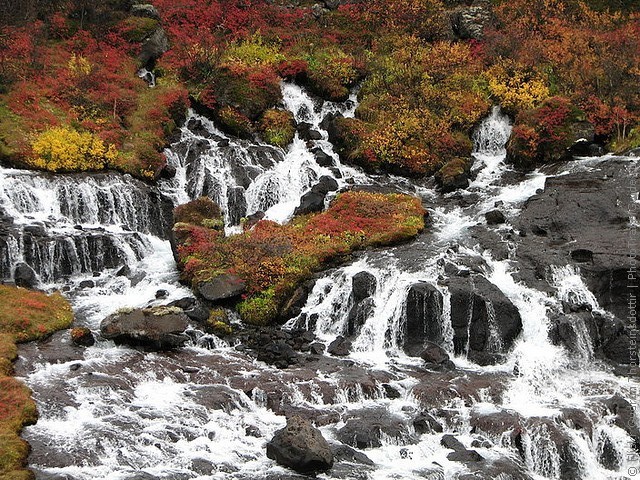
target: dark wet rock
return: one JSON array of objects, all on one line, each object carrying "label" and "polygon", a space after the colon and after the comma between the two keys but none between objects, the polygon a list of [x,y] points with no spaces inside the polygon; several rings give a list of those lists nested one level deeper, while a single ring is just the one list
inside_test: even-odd
[{"label": "dark wet rock", "polygon": [[191,460],[191,469],[195,472],[200,475],[211,475],[217,472],[217,466],[212,462],[208,460],[196,458],[196,459]]},{"label": "dark wet rock", "polygon": [[485,214],[485,218],[487,222],[488,225],[495,225],[505,223],[506,219],[503,213],[499,210],[492,210],[486,213]]},{"label": "dark wet rock", "polygon": [[299,417],[288,418],[286,427],[276,432],[273,438],[267,444],[267,456],[275,461],[300,473],[311,473],[329,470],[333,465],[334,459],[331,448],[318,429],[314,428],[309,422]]},{"label": "dark wet rock", "polygon": [[600,305],[620,318],[628,316],[628,295],[630,286],[637,285],[637,279],[627,279],[631,263],[628,253],[629,212],[632,208],[630,195],[622,194],[628,187],[632,172],[629,164],[621,160],[612,159],[602,162],[590,171],[573,173],[547,178],[544,189],[526,202],[517,220],[517,229],[534,233],[518,239],[518,255],[521,278],[530,285],[538,288],[547,281],[549,265],[578,264],[589,289],[594,293]]},{"label": "dark wet rock", "polygon": [[310,213],[321,212],[324,208],[324,203],[326,194],[319,193],[314,191],[309,191],[302,196],[300,201],[300,205],[295,209],[294,215],[302,215]]},{"label": "dark wet rock", "polygon": [[424,412],[419,414],[414,418],[413,422],[413,426],[416,433],[420,435],[427,433],[434,433],[432,432],[440,433],[444,430],[442,426],[431,414]]},{"label": "dark wet rock", "polygon": [[357,333],[375,309],[375,303],[371,297],[375,293],[377,285],[377,280],[374,275],[363,270],[352,277],[352,291],[350,300],[353,304],[349,312],[347,322],[347,333],[351,336]]},{"label": "dark wet rock", "polygon": [[338,356],[346,356],[350,354],[351,346],[351,341],[339,335],[333,342],[331,342],[327,349],[327,352],[333,355]]},{"label": "dark wet rock", "polygon": [[376,448],[382,446],[382,436],[394,439],[402,444],[412,444],[418,441],[411,432],[408,420],[402,417],[392,413],[383,408],[375,407],[355,411],[351,411],[345,414],[344,425],[336,431],[336,438],[343,443],[359,449],[372,448]]},{"label": "dark wet rock", "polygon": [[316,280],[312,280],[306,282],[297,288],[292,295],[286,302],[280,311],[280,316],[281,320],[286,320],[300,315],[302,309],[305,305],[308,297],[314,286]]},{"label": "dark wet rock", "polygon": [[451,192],[455,190],[467,188],[469,184],[469,177],[473,163],[472,159],[468,159],[456,157],[443,166],[435,175],[436,182],[443,193]]},{"label": "dark wet rock", "polygon": [[320,148],[313,149],[315,159],[319,166],[324,167],[331,167],[334,165],[334,161],[333,157],[326,153]]},{"label": "dark wet rock", "polygon": [[465,451],[466,447],[454,436],[450,434],[444,434],[440,441],[441,445],[449,449],[456,451],[456,452],[461,451]]},{"label": "dark wet rock", "polygon": [[115,313],[104,319],[101,323],[100,328],[102,336],[107,339],[112,339],[117,343],[123,343],[133,345],[142,345],[150,348],[162,350],[174,348],[182,346],[189,338],[183,333],[189,325],[189,319],[180,308],[173,307],[154,307],[146,309],[139,309],[123,310]]},{"label": "dark wet rock", "polygon": [[261,220],[265,217],[265,213],[262,211],[258,211],[246,217],[246,221],[244,225],[245,228],[249,229],[251,228]]},{"label": "dark wet rock", "polygon": [[314,343],[309,346],[309,352],[316,355],[321,355],[324,353],[325,349],[325,345],[320,343]]},{"label": "dark wet rock", "polygon": [[593,251],[586,249],[578,249],[570,251],[571,258],[577,262],[582,263],[588,263],[593,262]]},{"label": "dark wet rock", "polygon": [[347,445],[341,444],[335,444],[331,446],[335,461],[338,462],[345,461],[353,463],[357,463],[369,466],[376,465],[373,461],[363,453],[358,451],[351,447]]},{"label": "dark wet rock", "polygon": [[615,415],[614,424],[627,432],[634,440],[634,448],[638,451],[640,451],[640,428],[636,420],[633,405],[628,401],[619,395],[616,394],[602,401],[602,403],[610,413]]},{"label": "dark wet rock", "polygon": [[450,461],[463,462],[463,463],[472,462],[480,462],[484,460],[484,458],[477,451],[473,450],[465,450],[461,451],[456,451],[452,452],[447,455],[447,459]]},{"label": "dark wet rock", "polygon": [[177,173],[177,169],[173,165],[167,164],[162,168],[162,169],[160,173],[160,177],[164,179],[173,179]]},{"label": "dark wet rock", "polygon": [[190,397],[195,400],[198,404],[203,406],[210,410],[221,410],[228,413],[240,406],[244,406],[247,402],[243,394],[225,385],[217,384],[211,385],[196,385],[190,388],[188,392]]},{"label": "dark wet rock", "polygon": [[299,122],[296,127],[298,134],[301,139],[306,141],[321,140],[322,136],[318,131],[313,129],[311,124],[306,122]]},{"label": "dark wet rock", "polygon": [[79,283],[79,288],[83,289],[90,288],[94,288],[95,286],[95,281],[91,280],[84,280]]},{"label": "dark wet rock", "polygon": [[168,291],[163,289],[160,289],[156,291],[155,296],[156,299],[161,299],[166,298],[169,296],[169,292]]},{"label": "dark wet rock", "polygon": [[356,274],[352,277],[352,297],[355,304],[366,298],[371,296],[375,293],[377,286],[377,280],[374,275],[366,271],[363,271]]},{"label": "dark wet rock", "polygon": [[27,264],[22,262],[17,264],[15,268],[13,273],[14,279],[16,286],[27,288],[33,288],[37,286],[39,282],[36,272]]},{"label": "dark wet rock", "polygon": [[235,297],[243,293],[246,287],[242,279],[236,275],[230,274],[222,274],[210,280],[200,283],[197,287],[198,293],[205,299],[209,301],[214,302]]},{"label": "dark wet rock", "polygon": [[400,392],[395,388],[391,385],[387,383],[386,383],[382,385],[382,386],[384,390],[386,398],[393,399],[397,399],[401,397],[402,396]]},{"label": "dark wet rock", "polygon": [[451,319],[454,330],[454,347],[457,354],[471,350],[492,353],[506,353],[511,347],[522,329],[522,321],[518,310],[504,294],[494,285],[480,275],[473,275],[469,278],[454,277],[449,280],[449,290],[451,294]]},{"label": "dark wet rock", "polygon": [[450,358],[447,352],[443,348],[436,344],[432,342],[427,341],[424,346],[424,348],[420,354],[420,356],[427,364],[442,365],[446,364],[450,362]]},{"label": "dark wet rock", "polygon": [[317,183],[311,188],[311,191],[326,195],[327,193],[338,190],[339,186],[337,182],[332,176],[324,175],[319,178]]},{"label": "dark wet rock", "polygon": [[404,314],[405,318],[402,331],[402,343],[404,351],[409,355],[419,356],[429,341],[438,344],[444,340],[441,321],[442,309],[442,295],[433,285],[422,282],[411,285],[408,291]]},{"label": "dark wet rock", "polygon": [[551,316],[551,327],[549,330],[549,338],[554,345],[561,345],[574,354],[583,355],[593,352],[584,352],[585,348],[597,345],[599,341],[599,335],[597,325],[595,320],[590,312],[577,312],[573,313]]},{"label": "dark wet rock", "polygon": [[245,435],[257,438],[261,438],[262,434],[259,428],[255,426],[247,426],[245,430]]},{"label": "dark wet rock", "polygon": [[366,322],[367,319],[374,313],[375,307],[375,301],[369,297],[360,301],[356,304],[354,304],[349,312],[347,320],[347,334],[350,336],[357,335],[361,328]]},{"label": "dark wet rock", "polygon": [[614,442],[607,436],[601,434],[600,438],[597,439],[600,445],[598,449],[598,460],[606,469],[614,471],[619,470],[621,466]]},{"label": "dark wet rock", "polygon": [[311,140],[320,140],[322,139],[322,135],[319,131],[312,129],[308,131],[308,138]]},{"label": "dark wet rock", "polygon": [[207,321],[209,317],[209,309],[204,306],[198,299],[190,297],[186,297],[171,302],[166,306],[171,307],[176,307],[181,308],[188,317],[192,320],[201,323],[203,323]]}]

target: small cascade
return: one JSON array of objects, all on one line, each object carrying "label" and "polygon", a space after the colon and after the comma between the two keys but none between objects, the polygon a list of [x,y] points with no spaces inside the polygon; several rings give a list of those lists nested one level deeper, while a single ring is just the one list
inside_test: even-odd
[{"label": "small cascade", "polygon": [[[299,204],[301,196],[313,186],[322,175],[332,176],[342,185],[345,179],[357,175],[361,178],[367,178],[349,167],[343,167],[328,140],[328,135],[321,125],[324,116],[330,113],[339,113],[346,116],[352,116],[355,110],[355,93],[352,99],[342,104],[320,101],[316,102],[302,88],[290,83],[282,83],[283,102],[286,108],[291,111],[298,122],[306,122],[321,135],[322,139],[310,142],[303,139],[297,134],[292,144],[287,147],[286,151],[266,144],[253,143],[228,136],[214,126],[212,122],[203,117],[191,112],[181,132],[181,139],[165,152],[171,166],[176,168],[176,178],[165,182],[164,188],[177,205],[206,194],[221,207],[228,227],[237,226],[242,218],[257,212],[264,212],[267,219],[283,222],[289,219]],[[316,161],[320,150],[326,155],[322,166]]]},{"label": "small cascade", "polygon": [[551,284],[557,288],[557,296],[560,301],[575,307],[587,307],[593,310],[600,310],[598,303],[592,292],[590,292],[580,274],[580,269],[574,266],[568,265],[560,267],[552,265],[550,268]]},{"label": "small cascade", "polygon": [[504,156],[506,153],[505,146],[510,136],[512,128],[511,123],[507,115],[503,114],[499,106],[494,106],[489,117],[485,118],[473,134],[474,148],[474,152],[479,155],[488,156]]},{"label": "small cascade", "polygon": [[79,225],[86,227],[118,227],[125,230],[152,234],[166,239],[169,226],[166,212],[172,209],[172,204],[156,190],[133,178],[114,173],[54,175],[29,171],[6,169],[0,169],[0,208],[18,224],[28,224],[39,223],[58,230]]},{"label": "small cascade", "polygon": [[96,275],[105,270],[136,263],[151,252],[150,237],[167,238],[172,206],[171,202],[156,189],[130,177],[112,173],[52,175],[45,173],[0,168],[0,207],[2,225],[0,231],[0,279],[9,280],[13,278],[13,270],[16,264],[23,262],[30,266],[44,284],[65,281],[73,277]]},{"label": "small cascade", "polygon": [[[373,267],[366,258],[338,270],[330,276],[317,281],[300,316],[290,321],[287,326],[291,328],[296,327],[314,328],[317,336],[328,344],[341,335],[352,339],[352,351],[355,357],[373,362],[384,361],[386,356],[380,354],[388,351],[398,354],[413,347],[419,351],[426,339],[440,344],[448,351],[453,353],[453,332],[449,310],[444,308],[450,305],[448,290],[437,285],[439,267],[434,264],[418,272],[406,272],[393,265],[393,259],[389,258],[385,268]],[[361,291],[363,287],[357,277],[368,276],[371,288],[364,298],[356,298],[355,290]]]}]

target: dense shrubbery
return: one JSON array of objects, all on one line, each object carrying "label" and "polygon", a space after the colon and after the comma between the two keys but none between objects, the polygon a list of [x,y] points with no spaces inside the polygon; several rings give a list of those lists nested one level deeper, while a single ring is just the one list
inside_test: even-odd
[{"label": "dense shrubbery", "polygon": [[59,294],[49,295],[18,288],[0,285],[0,479],[8,479],[15,480],[31,478],[30,473],[24,470],[28,453],[28,445],[19,436],[22,427],[35,422],[37,418],[36,406],[30,397],[30,391],[25,385],[10,376],[12,372],[12,362],[16,357],[17,353],[15,344],[40,338],[62,328],[66,328],[71,324],[73,317],[71,309],[67,301]]},{"label": "dense shrubbery", "polygon": [[263,137],[266,142],[283,148],[293,141],[296,132],[293,115],[289,112],[284,110],[270,109],[264,113],[260,121],[260,128]]},{"label": "dense shrubbery", "polygon": [[[223,231],[201,226],[206,223],[196,217],[197,224],[177,223],[175,229],[179,245],[178,250],[184,278],[195,285],[225,273],[232,273],[239,276],[247,286],[246,298],[237,308],[245,321],[262,324],[275,320],[282,304],[293,292],[299,283],[329,262],[358,249],[374,245],[387,245],[414,237],[424,226],[424,210],[416,198],[399,194],[382,194],[363,192],[344,192],[337,197],[325,213],[297,217],[287,226],[268,221],[260,221],[251,229],[241,234],[227,237]],[[188,218],[183,212],[193,208],[185,205],[175,216],[182,221]]]},{"label": "dense shrubbery", "polygon": [[[564,97],[594,126],[598,139],[620,150],[640,143],[639,120],[640,22],[633,1],[618,2],[565,0],[491,2],[493,23],[480,40],[458,40],[449,16],[452,3],[438,0],[370,0],[366,2],[348,2],[331,11],[319,9],[306,2],[296,7],[281,1],[247,0],[153,0],[163,20],[159,23],[169,35],[172,47],[155,65],[161,76],[158,89],[149,89],[134,76],[140,44],[159,25],[156,19],[131,17],[126,10],[129,2],[107,1],[99,4],[66,0],[58,0],[46,6],[29,2],[24,15],[44,19],[0,30],[0,156],[15,161],[32,157],[33,138],[49,129],[60,127],[94,135],[118,150],[117,158],[104,164],[148,178],[156,176],[164,161],[158,152],[186,103],[186,91],[229,132],[246,138],[260,132],[267,140],[282,146],[291,134],[281,114],[272,113],[281,100],[279,81],[293,78],[327,99],[345,99],[353,85],[362,83],[357,120],[340,122],[337,135],[342,138],[343,155],[367,168],[380,168],[412,175],[432,174],[453,158],[469,155],[469,133],[491,103],[499,103],[521,123],[550,98]],[[176,102],[167,107],[166,94]]]}]

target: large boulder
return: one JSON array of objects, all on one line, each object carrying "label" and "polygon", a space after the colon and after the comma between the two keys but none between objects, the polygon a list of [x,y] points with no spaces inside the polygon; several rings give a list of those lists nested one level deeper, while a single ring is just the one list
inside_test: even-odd
[{"label": "large boulder", "polygon": [[216,302],[238,296],[244,292],[246,287],[244,281],[238,276],[231,274],[221,274],[210,280],[198,284],[197,289],[198,293],[205,299],[211,302]]},{"label": "large boulder", "polygon": [[14,271],[14,281],[17,286],[31,289],[37,286],[39,282],[36,272],[27,264],[23,262],[16,264]]},{"label": "large boulder", "polygon": [[474,275],[467,278],[461,277],[452,277],[449,281],[449,289],[451,296],[451,320],[454,331],[454,349],[457,354],[470,352],[505,353],[509,350],[522,329],[522,321],[518,310],[502,291],[481,275]]},{"label": "large boulder", "polygon": [[433,285],[423,282],[410,285],[407,295],[405,307],[402,331],[402,345],[405,352],[409,355],[418,356],[423,350],[427,341],[440,344],[444,341],[443,330],[441,319],[443,311],[443,301],[441,293]]},{"label": "large boulder", "polygon": [[456,157],[445,164],[435,175],[436,182],[443,193],[447,193],[459,189],[463,189],[469,187],[469,178],[473,161],[472,159]]},{"label": "large boulder", "polygon": [[144,42],[138,57],[138,59],[141,65],[145,66],[156,61],[162,55],[169,50],[170,46],[168,36],[163,28],[157,28]]},{"label": "large boulder", "polygon": [[267,444],[267,456],[282,465],[304,474],[310,474],[329,470],[333,466],[334,458],[331,448],[318,429],[312,426],[310,422],[299,417],[288,418],[286,427],[276,432],[274,436]]},{"label": "large boulder", "polygon": [[189,319],[179,307],[152,307],[144,309],[131,309],[121,310],[107,317],[101,322],[100,329],[102,336],[107,339],[112,339],[117,343],[145,346],[153,349],[162,350],[170,349],[182,346],[190,338],[184,333],[189,325]]}]

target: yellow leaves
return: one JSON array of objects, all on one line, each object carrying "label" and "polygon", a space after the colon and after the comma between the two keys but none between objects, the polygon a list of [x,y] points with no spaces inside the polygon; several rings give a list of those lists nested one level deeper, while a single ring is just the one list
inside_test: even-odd
[{"label": "yellow leaves", "polygon": [[56,172],[61,171],[73,171],[96,170],[102,169],[117,158],[118,152],[114,145],[106,146],[100,138],[89,132],[80,132],[69,127],[53,127],[40,134],[31,144],[34,156],[33,163],[36,167]]},{"label": "yellow leaves", "polygon": [[505,61],[490,68],[485,74],[488,81],[488,86],[491,93],[505,109],[518,111],[533,108],[537,106],[543,101],[550,96],[550,92],[544,80],[538,75],[521,67],[513,62]]},{"label": "yellow leaves", "polygon": [[92,65],[84,56],[73,53],[72,54],[68,63],[67,66],[72,75],[79,77],[91,75],[90,74],[92,70]]}]

